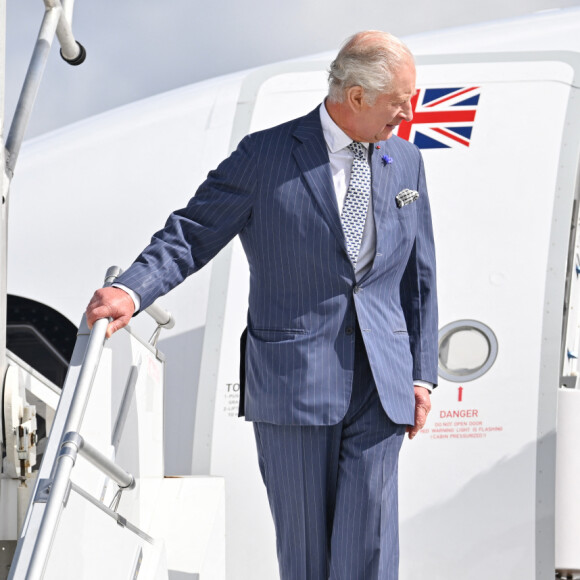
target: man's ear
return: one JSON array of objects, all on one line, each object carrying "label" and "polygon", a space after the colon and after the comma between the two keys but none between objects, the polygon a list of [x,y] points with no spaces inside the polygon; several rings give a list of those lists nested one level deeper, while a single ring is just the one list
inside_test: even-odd
[{"label": "man's ear", "polygon": [[353,113],[358,113],[362,110],[364,103],[364,89],[360,86],[351,86],[346,91],[346,96],[345,101]]}]

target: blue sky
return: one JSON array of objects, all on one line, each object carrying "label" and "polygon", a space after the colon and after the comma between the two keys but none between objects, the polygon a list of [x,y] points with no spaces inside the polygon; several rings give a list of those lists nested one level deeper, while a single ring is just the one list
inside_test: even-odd
[{"label": "blue sky", "polygon": [[[521,15],[541,10],[580,5],[580,0],[490,0],[481,3],[462,0],[408,0],[404,3],[385,0],[295,0],[284,2],[273,0],[202,2],[198,0],[167,0],[160,2],[145,0],[76,0],[73,31],[87,50],[87,61],[79,67],[71,67],[63,62],[54,46],[27,134],[31,137],[126,103],[211,77],[260,65],[337,48],[346,37],[359,30],[371,28],[387,30],[399,36],[403,36],[429,30]],[[43,4],[38,0],[8,0],[7,17],[6,113],[9,120],[14,109],[43,14]]]}]

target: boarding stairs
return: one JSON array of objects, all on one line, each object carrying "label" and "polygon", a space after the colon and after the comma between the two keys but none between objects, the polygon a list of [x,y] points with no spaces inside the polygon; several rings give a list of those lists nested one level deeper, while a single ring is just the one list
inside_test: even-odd
[{"label": "boarding stairs", "polygon": [[[223,479],[212,477],[164,477],[164,358],[156,346],[161,329],[173,327],[173,317],[155,305],[146,310],[157,324],[149,341],[139,338],[128,326],[105,341],[107,320],[99,320],[90,331],[83,316],[63,391],[6,348],[7,289],[7,230],[10,187],[25,134],[54,39],[59,39],[61,57],[71,66],[82,64],[87,51],[75,38],[71,28],[74,0],[43,0],[45,11],[7,139],[4,141],[4,93],[6,0],[0,0],[0,267],[0,377],[4,380],[0,421],[0,580],[67,579],[223,580],[225,576],[225,503]],[[110,268],[105,283],[110,285],[121,269]]]},{"label": "boarding stairs", "polygon": [[[29,469],[26,476],[12,479],[12,495],[24,495],[20,487],[31,488],[31,498],[23,521],[8,580],[87,580],[118,579],[171,580],[225,578],[224,511],[223,479],[201,477],[165,477],[163,457],[163,396],[164,358],[155,345],[161,329],[173,327],[171,314],[154,305],[146,310],[158,324],[149,342],[142,340],[127,327],[105,341],[108,319],[98,320],[90,332],[83,317],[68,373],[52,422],[50,433],[37,475]],[[22,424],[30,435],[34,433],[35,406],[23,404]],[[121,269],[111,268],[107,273],[107,285],[112,282]],[[27,462],[32,460],[35,452],[31,443]]]}]

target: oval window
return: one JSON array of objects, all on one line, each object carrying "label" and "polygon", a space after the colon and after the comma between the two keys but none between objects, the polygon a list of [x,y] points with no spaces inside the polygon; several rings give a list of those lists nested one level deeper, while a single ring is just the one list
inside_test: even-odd
[{"label": "oval window", "polygon": [[439,375],[444,379],[455,382],[467,382],[480,377],[491,368],[496,359],[498,348],[496,336],[489,327],[477,321],[471,320],[459,320],[444,326],[439,332]]}]

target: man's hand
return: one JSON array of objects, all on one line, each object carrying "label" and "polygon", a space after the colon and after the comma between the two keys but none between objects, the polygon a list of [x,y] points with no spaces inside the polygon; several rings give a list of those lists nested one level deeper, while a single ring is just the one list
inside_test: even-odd
[{"label": "man's hand", "polygon": [[424,426],[431,408],[430,393],[426,388],[418,386],[414,386],[415,398],[415,421],[414,426],[408,426],[407,431],[409,439],[413,439],[416,435]]},{"label": "man's hand", "polygon": [[96,291],[88,305],[86,311],[86,315],[88,327],[91,328],[96,321],[103,318],[111,318],[112,320],[108,325],[105,337],[109,338],[115,332],[128,324],[135,311],[135,306],[132,298],[124,290],[114,287],[105,287]]}]

